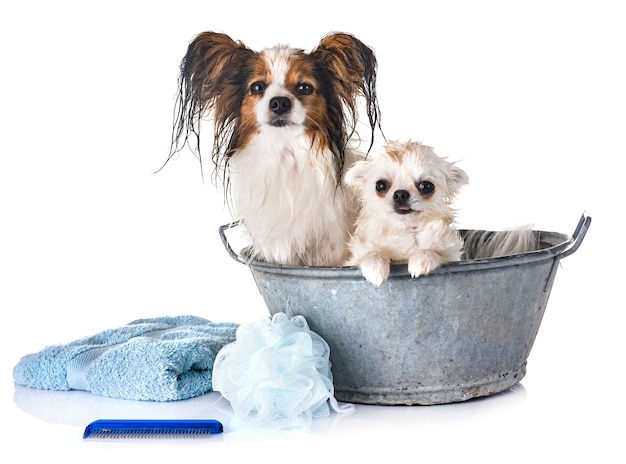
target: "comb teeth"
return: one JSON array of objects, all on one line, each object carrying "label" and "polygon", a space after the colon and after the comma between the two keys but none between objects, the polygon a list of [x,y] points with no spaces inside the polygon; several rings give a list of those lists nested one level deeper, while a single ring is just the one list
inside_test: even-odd
[{"label": "comb teeth", "polygon": [[144,438],[201,438],[209,435],[223,432],[223,426],[219,421],[213,420],[98,420],[89,424],[86,428],[83,435],[83,439],[121,439]]}]

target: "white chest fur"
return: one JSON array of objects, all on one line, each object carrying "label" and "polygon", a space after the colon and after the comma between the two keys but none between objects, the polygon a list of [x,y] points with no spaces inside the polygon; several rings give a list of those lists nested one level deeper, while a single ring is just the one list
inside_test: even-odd
[{"label": "white chest fur", "polygon": [[231,198],[234,218],[243,220],[250,235],[251,245],[256,258],[277,264],[323,266],[342,264],[345,258],[349,227],[352,222],[352,204],[347,192],[337,185],[333,153],[327,150],[315,148],[300,128],[282,128],[268,129],[255,137],[247,147],[233,154],[230,163]]}]

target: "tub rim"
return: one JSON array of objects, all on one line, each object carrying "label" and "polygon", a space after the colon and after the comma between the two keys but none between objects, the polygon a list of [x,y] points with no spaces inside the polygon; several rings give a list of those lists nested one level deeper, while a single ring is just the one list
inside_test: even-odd
[{"label": "tub rim", "polygon": [[[419,277],[425,278],[442,274],[499,268],[526,264],[549,259],[555,259],[555,265],[563,258],[571,255],[579,248],[588,230],[591,220],[590,216],[584,211],[572,235],[549,231],[534,231],[539,237],[540,242],[548,245],[544,248],[524,253],[490,258],[482,258],[457,261],[444,264],[427,275]],[[219,227],[219,232],[223,245],[232,259],[257,271],[310,278],[346,279],[355,280],[362,280],[363,276],[359,268],[352,266],[327,266],[323,267],[280,265],[244,258],[233,250],[226,236],[226,231],[239,225],[241,221],[235,221]],[[407,266],[402,264],[393,264],[391,268],[389,278],[397,278],[410,277]],[[468,229],[460,229],[459,233],[466,233]]]}]

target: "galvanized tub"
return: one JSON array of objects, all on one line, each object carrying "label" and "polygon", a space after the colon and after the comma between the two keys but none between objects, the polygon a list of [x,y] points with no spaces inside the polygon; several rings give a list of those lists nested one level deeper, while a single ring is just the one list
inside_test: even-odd
[{"label": "galvanized tub", "polygon": [[446,264],[425,277],[411,278],[405,266],[392,266],[390,279],[378,288],[365,281],[359,269],[347,267],[307,267],[281,266],[246,260],[232,250],[225,233],[230,225],[221,226],[219,233],[231,258],[248,266],[271,314],[283,312],[290,316],[303,315],[311,329],[323,337],[330,346],[335,398],[346,402],[388,405],[427,405],[458,402],[503,391],[520,381],[525,376],[527,359],[533,345],[546,307],[560,259],[572,254],[579,248],[592,219],[584,214],[572,236],[551,232],[537,231],[541,249],[527,253],[503,257],[462,261]]}]

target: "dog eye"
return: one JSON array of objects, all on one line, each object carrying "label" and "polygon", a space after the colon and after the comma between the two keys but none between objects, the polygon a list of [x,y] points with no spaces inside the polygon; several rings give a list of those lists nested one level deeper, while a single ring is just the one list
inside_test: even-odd
[{"label": "dog eye", "polygon": [[312,94],[314,89],[312,85],[308,83],[299,83],[296,87],[297,92],[301,95],[310,95]]},{"label": "dog eye", "polygon": [[389,188],[389,184],[387,181],[383,180],[378,180],[375,187],[377,192],[379,193],[383,193],[387,192]]},{"label": "dog eye", "polygon": [[266,89],[266,85],[264,82],[259,81],[252,83],[250,86],[250,93],[253,95],[258,95],[262,94],[265,90]]},{"label": "dog eye", "polygon": [[429,195],[433,193],[435,189],[435,187],[433,183],[429,181],[421,181],[417,186],[418,191],[423,195]]}]

